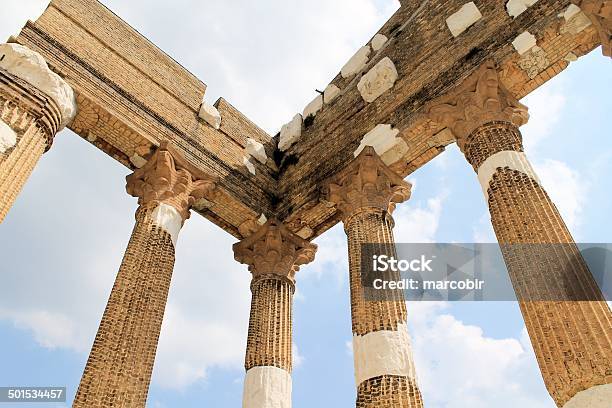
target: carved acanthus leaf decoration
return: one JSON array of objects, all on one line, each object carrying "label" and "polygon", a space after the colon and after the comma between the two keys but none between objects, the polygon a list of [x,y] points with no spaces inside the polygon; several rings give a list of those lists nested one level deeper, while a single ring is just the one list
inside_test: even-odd
[{"label": "carved acanthus leaf decoration", "polygon": [[334,177],[327,187],[326,192],[326,200],[336,205],[345,220],[358,211],[365,208],[375,208],[392,213],[396,204],[406,201],[410,197],[411,185],[391,170],[385,165],[372,147],[368,145],[351,164],[339,174]]},{"label": "carved acanthus leaf decoration", "polygon": [[292,232],[283,224],[275,219],[270,219],[254,233],[233,246],[234,256],[237,261],[248,265],[254,279],[265,276],[279,276],[289,279],[292,283],[299,266],[313,262],[317,246],[303,239]]},{"label": "carved acanthus leaf decoration", "polygon": [[529,117],[527,108],[519,102],[504,87],[499,80],[495,65],[490,60],[464,81],[456,90],[445,96],[427,105],[426,111],[432,120],[446,126],[453,132],[461,149],[464,145],[467,137],[477,128],[492,121],[503,121],[510,122],[517,126],[525,124]]},{"label": "carved acanthus leaf decoration", "polygon": [[136,170],[126,178],[127,184],[126,189],[129,194],[139,198],[138,202],[140,206],[154,206],[164,203],[172,206],[178,210],[184,220],[189,218],[189,211],[196,201],[202,198],[211,199],[215,188],[216,179],[203,173],[184,159],[173,149],[167,143],[163,143],[143,167]]}]

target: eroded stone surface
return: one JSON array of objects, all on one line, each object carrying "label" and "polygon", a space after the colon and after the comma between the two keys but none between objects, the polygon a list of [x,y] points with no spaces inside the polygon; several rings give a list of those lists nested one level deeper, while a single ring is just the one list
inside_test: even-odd
[{"label": "eroded stone surface", "polygon": [[396,138],[399,133],[399,129],[393,129],[390,124],[379,124],[373,129],[371,131],[364,135],[359,146],[354,153],[354,157],[357,157],[366,146],[372,146],[379,156],[383,154],[390,149],[396,144]]},{"label": "eroded stone surface", "polygon": [[324,91],[324,102],[327,104],[332,102],[340,93],[340,88],[333,84],[329,84]]},{"label": "eroded stone surface", "polygon": [[508,13],[511,17],[515,18],[519,15],[525,11],[539,0],[509,0],[506,4],[506,8]]},{"label": "eroded stone surface", "polygon": [[282,151],[284,151],[288,148],[300,138],[302,129],[302,124],[303,120],[301,114],[296,114],[292,120],[288,123],[282,126],[280,133],[280,136],[278,148]]},{"label": "eroded stone surface", "polygon": [[372,50],[376,51],[380,50],[384,44],[388,41],[388,38],[384,35],[379,33],[374,36],[371,42]]},{"label": "eroded stone surface", "polygon": [[368,379],[383,375],[391,375],[404,376],[415,380],[415,370],[411,355],[411,346],[406,323],[399,323],[396,331],[386,330],[372,332],[362,336],[356,334],[353,338],[353,350],[355,366],[355,380],[357,385]]},{"label": "eroded stone surface", "polygon": [[516,37],[512,44],[519,54],[522,55],[524,54],[536,45],[536,40],[535,36],[527,31],[525,31]]},{"label": "eroded stone surface", "polygon": [[356,54],[345,64],[341,70],[341,74],[343,78],[348,78],[354,75],[363,69],[368,61],[371,50],[369,45],[366,45],[358,50]]},{"label": "eroded stone surface", "polygon": [[5,121],[0,120],[0,153],[5,153],[9,149],[15,145],[17,140],[17,135],[9,125],[4,122]]},{"label": "eroded stone surface", "polygon": [[242,408],[291,408],[291,400],[292,384],[291,375],[286,371],[280,368],[272,366],[263,366],[261,367],[253,367],[247,371],[244,383],[243,402]]},{"label": "eroded stone surface", "polygon": [[303,113],[303,117],[306,118],[310,116],[314,116],[323,106],[323,95],[318,94],[306,107],[305,106]]},{"label": "eroded stone surface", "polygon": [[243,157],[243,163],[246,167],[249,172],[253,175],[256,175],[256,170],[253,164],[247,156]]},{"label": "eroded stone surface", "polygon": [[579,392],[562,407],[564,408],[608,408],[612,399],[612,384],[606,384],[602,385],[598,385]]},{"label": "eroded stone surface", "polygon": [[267,160],[267,157],[264,145],[252,138],[248,138],[246,145],[246,150],[248,154],[263,164],[265,164]]},{"label": "eroded stone surface", "polygon": [[58,105],[61,115],[61,124],[60,129],[70,123],[75,116],[77,111],[77,106],[73,90],[62,78],[50,70],[46,62],[42,56],[26,47],[13,43],[0,44],[0,67],[11,74],[24,80],[51,98]]},{"label": "eroded stone surface", "polygon": [[219,130],[222,118],[219,112],[216,108],[205,101],[203,101],[199,112],[199,117],[204,120],[214,128]]},{"label": "eroded stone surface", "polygon": [[140,168],[144,166],[147,162],[148,161],[136,153],[129,157],[130,162],[135,166],[135,167]]},{"label": "eroded stone surface", "polygon": [[366,102],[370,103],[377,99],[381,95],[388,90],[392,88],[398,78],[398,73],[394,64],[387,56],[380,61],[367,73],[360,79],[357,87],[363,98]]},{"label": "eroded stone surface", "polygon": [[454,37],[458,36],[468,28],[482,18],[482,15],[473,1],[465,4],[456,12],[447,18],[446,21],[448,27]]}]

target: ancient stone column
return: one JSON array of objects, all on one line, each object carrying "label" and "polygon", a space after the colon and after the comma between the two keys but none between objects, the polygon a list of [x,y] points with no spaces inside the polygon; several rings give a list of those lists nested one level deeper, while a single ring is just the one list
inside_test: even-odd
[{"label": "ancient stone column", "polygon": [[612,398],[612,317],[610,310],[560,214],[543,187],[523,151],[522,138],[518,128],[528,120],[527,109],[512,97],[499,82],[495,66],[488,62],[463,83],[456,91],[433,104],[428,109],[433,120],[448,126],[456,137],[459,146],[478,175],[489,209],[493,226],[502,250],[507,267],[547,389],[559,407],[582,407],[601,408],[608,407]]},{"label": "ancient stone column", "polygon": [[417,383],[407,327],[407,317],[405,300],[401,291],[397,291],[383,299],[368,297],[362,283],[361,268],[363,244],[372,244],[369,250],[379,255],[397,256],[392,229],[394,224],[391,214],[396,204],[407,200],[410,195],[410,185],[386,166],[371,147],[366,147],[350,165],[332,179],[327,192],[328,200],[336,205],[341,214],[348,241],[354,362],[357,391],[356,407],[361,408],[397,407],[402,408],[423,407],[423,402]]},{"label": "ancient stone column", "polygon": [[234,245],[235,260],[247,264],[252,275],[251,289],[252,297],[245,363],[246,374],[243,395],[243,408],[290,408],[292,385],[291,377],[292,363],[292,307],[295,288],[295,274],[300,266],[313,261],[316,250],[316,246],[294,234],[276,219],[270,219],[253,234]]},{"label": "ancient stone column", "polygon": [[9,44],[0,44],[0,222],[2,222],[42,154],[50,148],[54,135],[74,118],[76,111],[76,101],[71,87],[61,78],[50,70],[44,59],[37,53],[21,45],[11,43]]},{"label": "ancient stone column", "polygon": [[75,398],[73,406],[86,408],[111,407],[145,407],[146,400],[175,259],[175,247],[179,231],[189,215],[190,208],[197,199],[209,198],[214,187],[214,180],[202,173],[185,160],[173,149],[163,144],[143,167],[127,177],[127,193],[139,198],[139,207],[136,212],[136,223],[105,310]]}]

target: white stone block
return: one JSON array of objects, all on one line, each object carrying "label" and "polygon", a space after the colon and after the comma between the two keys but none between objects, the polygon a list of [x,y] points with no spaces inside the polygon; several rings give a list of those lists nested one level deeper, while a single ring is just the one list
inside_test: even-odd
[{"label": "white stone block", "polygon": [[395,143],[391,148],[381,155],[381,160],[388,166],[389,166],[403,159],[409,149],[407,143],[403,139],[398,137]]},{"label": "white stone block", "polygon": [[129,157],[130,162],[136,167],[139,168],[143,167],[147,162],[148,161],[136,153],[133,154],[133,155]]},{"label": "white stone block", "polygon": [[354,153],[354,157],[357,157],[366,146],[372,146],[380,157],[386,152],[394,147],[397,142],[397,136],[399,133],[399,129],[393,129],[390,124],[380,124],[363,136],[359,146]]},{"label": "white stone block", "polygon": [[307,239],[311,237],[314,233],[314,232],[310,227],[306,226],[302,227],[297,233],[297,235],[304,239]]},{"label": "white stone block", "polygon": [[256,170],[253,164],[251,163],[249,158],[245,156],[244,158],[243,156],[243,164],[245,165],[247,169],[252,175],[256,175]]},{"label": "white stone block", "polygon": [[324,102],[327,104],[331,103],[340,93],[341,90],[337,86],[333,84],[329,84],[324,91]]},{"label": "white stone block", "polygon": [[303,113],[303,117],[306,118],[310,116],[315,116],[318,111],[323,107],[323,95],[319,94],[304,108]]},{"label": "white stone block", "polygon": [[506,4],[506,8],[508,13],[511,17],[515,18],[519,15],[525,11],[539,0],[509,0]]},{"label": "white stone block", "polygon": [[384,35],[380,34],[376,34],[373,38],[371,42],[372,49],[375,51],[379,51],[382,47],[388,40],[388,38]]},{"label": "white stone block", "polygon": [[0,44],[0,67],[11,74],[20,78],[27,82],[42,92],[53,100],[59,108],[61,115],[61,123],[60,129],[72,121],[76,114],[77,110],[76,100],[72,88],[60,77],[50,70],[46,62],[42,56],[26,47],[13,43],[7,44]]},{"label": "white stone block", "polygon": [[347,62],[341,70],[341,74],[343,78],[348,78],[354,75],[359,72],[364,68],[368,61],[371,50],[369,45],[366,45],[358,50],[356,54]]},{"label": "white stone block", "polygon": [[519,54],[522,55],[528,51],[536,45],[536,40],[535,36],[527,31],[526,31],[517,36],[516,38],[512,43],[512,44]]},{"label": "white stone block", "polygon": [[489,198],[488,189],[491,181],[498,168],[502,168],[507,167],[512,170],[518,171],[530,177],[540,185],[540,181],[526,156],[524,152],[508,151],[500,151],[487,158],[480,166],[477,171],[477,176],[487,203]]},{"label": "white stone block", "polygon": [[353,351],[355,371],[355,380],[356,386],[371,378],[386,375],[404,376],[414,380],[415,378],[415,370],[412,358],[411,346],[406,323],[400,323],[395,331],[389,330],[375,331],[362,336],[356,334],[353,338]]},{"label": "white stone block", "polygon": [[380,61],[367,73],[360,79],[357,87],[363,98],[366,102],[370,103],[377,99],[381,95],[388,90],[391,89],[398,78],[398,74],[395,65],[387,56]]},{"label": "white stone block", "polygon": [[578,6],[574,4],[570,4],[563,14],[564,20],[568,21],[573,17],[579,13],[581,12],[581,10]]},{"label": "white stone block", "polygon": [[7,124],[4,121],[0,120],[0,153],[4,153],[15,145],[17,141],[17,135],[13,129]]},{"label": "white stone block", "polygon": [[257,366],[247,370],[244,382],[243,399],[242,408],[291,408],[292,381],[291,376],[288,372],[280,368],[272,366]]},{"label": "white stone block", "polygon": [[204,120],[215,129],[219,129],[220,127],[222,118],[218,110],[212,105],[203,100],[199,113],[199,117]]},{"label": "white stone block", "polygon": [[267,157],[265,149],[263,145],[259,142],[251,138],[247,138],[246,149],[248,154],[263,164],[267,163]]},{"label": "white stone block", "polygon": [[284,151],[287,149],[301,137],[302,124],[303,120],[301,114],[296,114],[292,120],[288,123],[282,126],[280,133],[280,136],[278,148],[282,151]]},{"label": "white stone block", "polygon": [[258,219],[257,221],[259,225],[263,225],[267,222],[267,218],[263,212]]},{"label": "white stone block", "polygon": [[152,223],[158,226],[168,233],[170,236],[174,246],[176,247],[176,244],[180,230],[183,224],[183,220],[178,210],[172,206],[161,202],[153,211],[151,215]]},{"label": "white stone block", "polygon": [[565,20],[565,24],[561,27],[560,32],[564,33],[568,32],[572,34],[577,34],[579,33],[592,24],[592,23],[588,16],[577,6],[571,3],[562,15]]},{"label": "white stone block", "polygon": [[454,37],[456,37],[459,35],[472,25],[482,18],[482,15],[473,1],[465,4],[456,12],[447,18],[446,21],[448,27]]},{"label": "white stone block", "polygon": [[612,400],[612,384],[605,384],[601,385],[597,385],[579,392],[566,403],[562,408],[609,408]]}]

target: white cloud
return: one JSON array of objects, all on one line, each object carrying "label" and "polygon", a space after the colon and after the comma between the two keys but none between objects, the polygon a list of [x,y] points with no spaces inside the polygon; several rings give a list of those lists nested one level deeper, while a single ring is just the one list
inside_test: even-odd
[{"label": "white cloud", "polygon": [[409,202],[399,205],[393,215],[395,221],[395,225],[394,233],[396,242],[401,243],[421,243],[434,242],[436,231],[438,230],[440,218],[442,211],[442,205],[446,196],[446,191],[437,196],[429,199],[428,199],[425,204]]},{"label": "white cloud", "polygon": [[586,178],[581,176],[578,171],[571,168],[567,163],[556,160],[548,159],[541,161],[535,162],[534,167],[541,180],[543,186],[559,210],[563,219],[571,230],[576,229],[580,224],[580,219],[586,199],[589,186]]},{"label": "white cloud", "polygon": [[296,369],[302,366],[305,360],[305,358],[300,352],[298,347],[296,343],[294,342],[292,346],[292,361],[293,369]]},{"label": "white cloud", "polygon": [[521,101],[528,107],[530,116],[528,123],[520,128],[524,138],[524,144],[526,152],[533,154],[538,148],[541,143],[552,134],[562,117],[563,110],[566,104],[565,92],[563,82],[556,81],[549,86],[541,87],[537,89]]},{"label": "white cloud", "polygon": [[554,408],[554,403],[547,394],[536,363],[524,340],[524,334],[519,338],[510,338],[496,339],[487,336],[480,327],[465,324],[448,313],[449,304],[442,302],[407,302],[410,328],[419,384],[425,396],[427,406],[448,408],[481,407],[513,408],[517,406],[535,408]]}]

